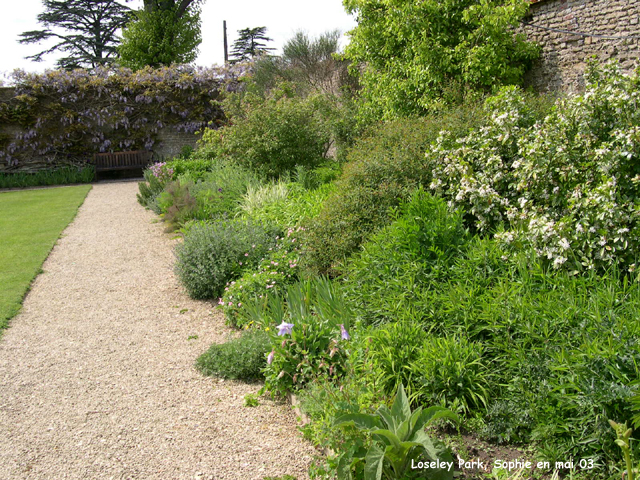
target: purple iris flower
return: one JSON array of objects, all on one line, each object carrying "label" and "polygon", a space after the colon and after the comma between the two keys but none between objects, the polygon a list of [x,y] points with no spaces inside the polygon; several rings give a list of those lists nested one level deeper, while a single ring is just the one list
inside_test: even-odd
[{"label": "purple iris flower", "polygon": [[283,320],[281,324],[277,327],[278,329],[278,336],[282,336],[286,334],[291,334],[294,324],[290,323],[287,323]]},{"label": "purple iris flower", "polygon": [[342,340],[350,340],[350,336],[343,324],[340,324],[341,336]]}]

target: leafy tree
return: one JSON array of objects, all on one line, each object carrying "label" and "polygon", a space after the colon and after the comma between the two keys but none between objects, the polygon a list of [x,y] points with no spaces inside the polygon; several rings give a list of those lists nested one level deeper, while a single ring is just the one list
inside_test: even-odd
[{"label": "leafy tree", "polygon": [[537,46],[527,42],[521,34],[514,35],[513,29],[528,11],[528,0],[424,0],[417,2],[406,0],[343,0],[348,12],[357,15],[358,26],[350,32],[351,40],[345,51],[347,58],[364,66],[361,79],[365,101],[365,115],[387,118],[406,115],[423,114],[460,97],[460,92],[490,90],[497,85],[521,83],[524,73],[538,54]]},{"label": "leafy tree", "polygon": [[256,58],[276,49],[266,46],[266,42],[273,40],[265,35],[268,28],[264,27],[249,28],[243,29],[238,31],[239,36],[233,45],[231,55],[232,59],[231,62],[235,63]]},{"label": "leafy tree", "polygon": [[135,18],[124,28],[122,42],[118,49],[120,64],[135,70],[148,66],[157,67],[170,65],[176,63],[180,64],[192,62],[197,56],[198,52],[197,48],[201,42],[200,0],[184,0],[180,2],[168,0],[145,0],[144,9],[135,12]]},{"label": "leafy tree", "polygon": [[35,61],[41,61],[44,55],[58,51],[68,53],[66,57],[57,60],[58,66],[65,69],[72,69],[82,67],[97,67],[111,62],[115,57],[117,40],[115,35],[118,30],[124,26],[129,19],[130,8],[113,0],[69,0],[65,1],[49,0],[43,0],[45,11],[37,16],[38,22],[46,27],[41,30],[28,31],[21,34],[19,42],[23,44],[39,43],[52,38],[59,40],[54,46],[32,56],[26,57]]},{"label": "leafy tree", "polygon": [[190,8],[192,8],[198,4],[200,0],[144,0],[144,10],[150,13],[158,11],[174,11],[177,18],[181,18],[188,13]]}]

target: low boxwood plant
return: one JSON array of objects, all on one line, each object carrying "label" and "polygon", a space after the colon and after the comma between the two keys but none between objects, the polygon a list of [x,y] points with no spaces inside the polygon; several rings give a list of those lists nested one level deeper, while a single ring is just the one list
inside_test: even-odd
[{"label": "low boxwood plant", "polygon": [[196,362],[196,367],[204,374],[229,379],[252,380],[262,380],[262,370],[266,365],[266,356],[270,348],[270,339],[267,333],[260,330],[253,329],[245,331],[239,336],[221,344],[213,344],[208,351],[201,355]]}]

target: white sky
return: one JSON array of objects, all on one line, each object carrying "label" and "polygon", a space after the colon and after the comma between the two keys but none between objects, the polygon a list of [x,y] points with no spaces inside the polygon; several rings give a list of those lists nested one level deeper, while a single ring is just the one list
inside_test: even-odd
[{"label": "white sky", "polygon": [[[295,31],[302,30],[313,36],[335,29],[345,32],[355,27],[355,20],[345,12],[341,0],[321,0],[317,1],[301,0],[206,0],[202,9],[202,42],[196,64],[204,66],[223,63],[223,46],[222,21],[227,20],[229,51],[239,29],[267,26],[267,36],[275,40],[268,45],[279,50],[273,53],[279,53],[284,42],[292,36]],[[21,32],[43,28],[37,22],[36,15],[44,10],[41,0],[0,0],[2,11],[0,18],[0,75],[8,73],[17,68],[40,72],[55,67],[56,53],[47,55],[42,62],[34,62],[23,58],[44,50],[45,44],[20,45],[17,40]],[[133,8],[140,8],[143,0],[133,0],[125,4]]]}]

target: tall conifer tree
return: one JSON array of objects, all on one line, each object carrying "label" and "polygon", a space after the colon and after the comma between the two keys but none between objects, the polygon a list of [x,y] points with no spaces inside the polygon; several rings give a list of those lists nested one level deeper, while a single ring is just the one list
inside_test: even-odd
[{"label": "tall conifer tree", "polygon": [[273,40],[265,35],[268,28],[264,27],[249,28],[243,29],[238,31],[239,36],[233,45],[231,55],[231,63],[235,63],[255,58],[265,54],[276,49],[270,47],[266,47],[266,43]]},{"label": "tall conifer tree", "polygon": [[51,47],[27,58],[42,62],[42,56],[56,52],[65,52],[66,56],[56,61],[59,68],[70,69],[84,67],[95,67],[112,62],[116,55],[116,45],[118,41],[115,33],[129,21],[130,8],[114,0],[43,0],[45,10],[37,16],[38,21],[45,29],[28,31],[21,34],[19,42],[23,44],[39,43],[51,39],[56,39],[57,43]]}]

